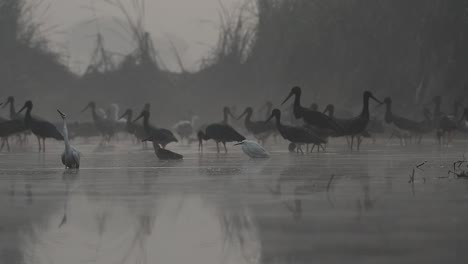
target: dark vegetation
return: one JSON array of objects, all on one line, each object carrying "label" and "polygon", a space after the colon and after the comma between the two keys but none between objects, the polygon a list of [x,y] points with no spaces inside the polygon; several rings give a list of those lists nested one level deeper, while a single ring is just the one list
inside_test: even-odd
[{"label": "dark vegetation", "polygon": [[[147,101],[152,103],[153,116],[163,123],[187,116],[190,111],[211,119],[220,118],[222,106],[235,102],[258,105],[270,99],[277,105],[293,85],[302,85],[306,102],[318,101],[321,108],[331,102],[349,110],[360,100],[362,91],[370,90],[380,97],[390,96],[404,108],[418,110],[436,94],[444,96],[445,110],[455,97],[465,96],[468,85],[468,0],[423,0],[405,1],[383,0],[253,0],[238,10],[227,10],[221,6],[220,34],[218,44],[202,63],[198,72],[185,72],[182,58],[178,58],[181,73],[167,71],[142,23],[144,19],[144,1],[135,0],[134,10],[126,10],[119,1],[109,1],[109,5],[120,9],[127,19],[127,26],[134,39],[135,51],[117,58],[106,51],[105,42],[100,36],[96,36],[96,48],[87,71],[83,76],[75,76],[63,65],[59,55],[51,52],[37,25],[32,20],[29,6],[18,0],[0,0],[0,74],[3,96],[13,94],[23,98],[40,99],[78,109],[92,99],[103,106],[113,102],[138,109]],[[156,113],[167,111],[168,107],[175,109],[175,117]],[[60,99],[67,98],[68,104]]]}]

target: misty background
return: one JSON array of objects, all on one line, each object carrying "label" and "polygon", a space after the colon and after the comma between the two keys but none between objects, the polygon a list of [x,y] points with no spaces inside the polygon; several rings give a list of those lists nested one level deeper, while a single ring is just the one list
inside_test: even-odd
[{"label": "misty background", "polygon": [[221,119],[221,110],[224,105],[243,107],[249,105],[257,106],[270,99],[277,106],[293,85],[303,86],[305,106],[316,101],[322,109],[327,103],[334,103],[338,109],[359,109],[362,91],[371,90],[379,97],[391,96],[399,109],[416,113],[436,95],[443,95],[443,108],[449,108],[455,97],[465,97],[468,81],[465,73],[468,67],[468,0],[418,0],[407,2],[384,0],[340,0],[320,1],[298,0],[257,0],[141,1],[103,1],[57,0],[33,1],[1,0],[0,55],[0,77],[2,81],[2,98],[12,94],[18,98],[18,105],[30,98],[35,102],[35,110],[43,115],[53,115],[56,107],[65,108],[73,119],[88,119],[88,115],[78,113],[91,99],[103,108],[112,103],[119,103],[122,112],[127,106],[139,111],[145,102],[152,103],[152,117],[159,124],[169,124],[175,120],[197,114],[209,120]]}]

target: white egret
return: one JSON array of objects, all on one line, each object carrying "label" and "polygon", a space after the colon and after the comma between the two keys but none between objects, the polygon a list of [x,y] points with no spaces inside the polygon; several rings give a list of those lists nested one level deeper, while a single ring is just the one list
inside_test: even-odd
[{"label": "white egret", "polygon": [[80,163],[80,152],[72,146],[71,146],[69,141],[67,123],[65,114],[63,113],[58,109],[57,110],[58,114],[59,113],[63,120],[63,134],[65,145],[65,149],[61,156],[62,162],[68,170],[69,169],[79,169]]},{"label": "white egret", "polygon": [[270,155],[261,145],[256,142],[248,140],[244,140],[240,142],[233,145],[240,145],[242,149],[245,154],[252,158],[266,158],[270,157]]}]

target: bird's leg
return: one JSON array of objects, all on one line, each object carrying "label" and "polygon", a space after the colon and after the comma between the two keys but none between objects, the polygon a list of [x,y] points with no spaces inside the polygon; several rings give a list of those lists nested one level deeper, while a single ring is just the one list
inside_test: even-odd
[{"label": "bird's leg", "polygon": [[360,135],[359,137],[358,135],[357,140],[357,150],[359,151],[360,150],[360,146],[363,140]]},{"label": "bird's leg", "polygon": [[7,147],[7,151],[10,152],[10,148],[9,144],[8,137],[5,139]]},{"label": "bird's leg", "polygon": [[345,136],[347,143],[348,147],[350,147],[350,143],[349,138],[348,136]]},{"label": "bird's leg", "polygon": [[351,150],[353,150],[354,142],[354,136],[351,136],[351,141],[350,146]]},{"label": "bird's leg", "polygon": [[42,148],[41,143],[40,138],[41,137],[37,136],[37,139],[39,147],[39,152],[41,152],[41,146]]},{"label": "bird's leg", "polygon": [[226,154],[228,152],[226,146],[226,142],[223,142],[223,144],[225,152]]},{"label": "bird's leg", "polygon": [[[306,144],[306,153],[309,153],[309,144]],[[315,146],[311,147],[313,148]],[[310,152],[312,152],[311,150]],[[313,150],[314,149],[312,149],[312,150]]]},{"label": "bird's leg", "polygon": [[2,143],[0,147],[0,153],[2,151],[5,144],[5,138],[2,138]]},{"label": "bird's leg", "polygon": [[217,153],[220,153],[219,144],[219,142],[216,142],[217,149]]},{"label": "bird's leg", "polygon": [[43,148],[42,149],[45,154],[45,138],[42,139],[43,143]]},{"label": "bird's leg", "polygon": [[[311,149],[310,152],[311,153],[312,153],[316,145],[314,144],[313,144]],[[308,152],[308,151],[307,150],[307,152]]]}]

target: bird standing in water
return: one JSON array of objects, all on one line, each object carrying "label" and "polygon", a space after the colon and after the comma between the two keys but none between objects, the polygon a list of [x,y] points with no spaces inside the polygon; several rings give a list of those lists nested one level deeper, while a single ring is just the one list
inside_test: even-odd
[{"label": "bird standing in water", "polygon": [[203,140],[207,141],[211,139],[215,141],[217,148],[217,153],[221,152],[220,151],[219,146],[220,141],[224,147],[225,153],[227,153],[226,142],[240,142],[247,139],[243,136],[228,124],[228,116],[235,118],[230,111],[226,106],[223,110],[224,117],[223,121],[219,123],[215,123],[208,125],[202,130],[200,130],[197,134],[199,142],[199,151],[202,151],[203,147]]},{"label": "bird standing in water", "polygon": [[245,119],[244,124],[248,132],[252,133],[256,139],[260,142],[261,145],[264,145],[267,139],[276,129],[275,124],[270,122],[258,121],[253,121],[252,122],[251,117],[253,113],[253,109],[251,107],[247,107],[243,114],[237,118],[240,119],[245,115]]},{"label": "bird standing in water", "polygon": [[[27,101],[23,107],[19,112],[20,113],[26,109],[25,119],[24,117],[25,126],[32,131],[32,132],[37,138],[39,146],[39,152],[45,152],[45,138],[53,138],[57,140],[64,140],[63,136],[52,123],[44,120],[39,120],[32,117],[31,113],[33,106],[32,101]],[[41,138],[42,140],[42,147],[41,144]]]},{"label": "bird standing in water", "polygon": [[235,146],[240,145],[242,149],[245,154],[252,158],[267,158],[270,156],[268,152],[259,144],[256,142],[248,140],[242,140],[244,141],[234,144]]},{"label": "bird standing in water", "polygon": [[63,136],[65,145],[65,149],[61,156],[61,158],[62,162],[66,169],[79,169],[80,165],[80,153],[77,149],[70,145],[68,134],[68,130],[67,126],[66,115],[63,113],[58,109],[57,110],[58,114],[59,113],[63,120]]},{"label": "bird standing in water", "polygon": [[160,144],[155,140],[153,140],[153,137],[149,137],[149,138],[143,140],[144,142],[149,141],[151,141],[153,145],[155,153],[159,160],[181,160],[183,159],[183,155],[176,153],[166,149],[161,148]]},{"label": "bird standing in water", "polygon": [[283,138],[293,143],[297,146],[295,151],[303,153],[302,148],[301,150],[301,145],[308,144],[321,145],[327,143],[326,139],[322,138],[314,133],[310,129],[300,126],[289,126],[281,124],[281,111],[278,109],[274,109],[271,115],[266,122],[269,122],[272,118],[276,118],[276,125],[279,132]]}]

